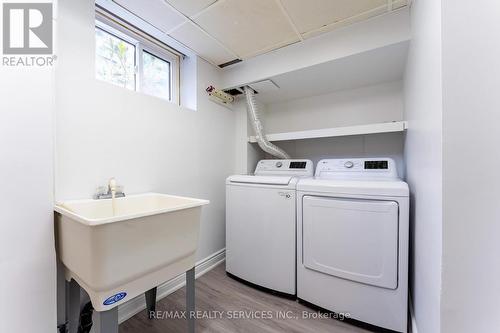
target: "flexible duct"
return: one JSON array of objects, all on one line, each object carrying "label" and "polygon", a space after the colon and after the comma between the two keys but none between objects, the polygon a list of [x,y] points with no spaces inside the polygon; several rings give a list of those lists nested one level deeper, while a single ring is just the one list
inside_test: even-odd
[{"label": "flexible duct", "polygon": [[261,149],[269,154],[282,159],[289,159],[290,157],[285,151],[273,144],[268,141],[264,133],[264,130],[259,118],[257,102],[256,102],[253,89],[247,86],[243,88],[245,93],[247,104],[247,109],[255,134],[257,142]]}]

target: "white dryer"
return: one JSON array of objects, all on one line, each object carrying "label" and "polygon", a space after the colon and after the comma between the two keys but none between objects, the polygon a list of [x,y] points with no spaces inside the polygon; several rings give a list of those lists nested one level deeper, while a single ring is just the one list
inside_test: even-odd
[{"label": "white dryer", "polygon": [[388,329],[403,332],[407,331],[408,278],[409,190],[407,184],[398,178],[395,163],[391,158],[359,158],[354,159],[335,159],[321,160],[316,167],[315,178],[301,180],[297,186],[297,297],[333,312],[349,314],[350,318]]},{"label": "white dryer", "polygon": [[226,181],[226,271],[233,276],[262,287],[282,293],[292,295],[296,295],[296,184],[301,177],[313,177],[313,163],[309,160],[261,160],[257,165],[254,175],[236,175],[228,177]]}]

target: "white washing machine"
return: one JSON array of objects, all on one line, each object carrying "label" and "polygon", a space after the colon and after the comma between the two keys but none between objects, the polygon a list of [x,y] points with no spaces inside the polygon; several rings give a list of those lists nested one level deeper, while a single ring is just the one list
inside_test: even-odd
[{"label": "white washing machine", "polygon": [[299,179],[313,176],[313,163],[309,160],[261,160],[257,165],[254,175],[236,175],[228,177],[226,181],[226,271],[236,277],[259,286],[282,293],[292,295],[296,295],[296,185]]},{"label": "white washing machine", "polygon": [[398,178],[395,163],[391,158],[357,158],[355,159],[335,159],[321,160],[316,167],[315,178],[301,180],[297,186],[297,297],[308,302],[337,313],[345,313],[354,319],[384,328],[402,332],[407,332],[408,276],[409,190],[407,184]]}]

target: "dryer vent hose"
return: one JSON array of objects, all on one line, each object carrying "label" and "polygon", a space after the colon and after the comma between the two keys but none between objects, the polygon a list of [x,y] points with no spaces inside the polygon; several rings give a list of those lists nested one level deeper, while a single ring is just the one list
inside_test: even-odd
[{"label": "dryer vent hose", "polygon": [[264,133],[264,130],[259,118],[258,110],[258,106],[255,97],[253,89],[247,86],[243,88],[245,93],[247,104],[247,111],[253,127],[255,134],[257,142],[260,147],[263,151],[281,159],[290,159],[290,157],[285,151],[273,144],[269,142]]}]

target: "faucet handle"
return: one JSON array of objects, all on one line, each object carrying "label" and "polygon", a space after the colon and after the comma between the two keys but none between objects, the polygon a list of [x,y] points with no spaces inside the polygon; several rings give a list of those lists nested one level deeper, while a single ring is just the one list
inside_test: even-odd
[{"label": "faucet handle", "polygon": [[98,186],[94,195],[94,199],[98,199],[102,196],[107,194],[108,192],[108,188],[105,186]]},{"label": "faucet handle", "polygon": [[116,185],[116,182],[112,183],[110,179],[110,183],[106,186],[99,186],[96,190],[95,194],[94,195],[94,199],[107,199],[111,198],[112,194],[112,191],[116,192],[115,193],[115,197],[124,197],[125,195],[124,191],[124,187],[120,185]]},{"label": "faucet handle", "polygon": [[105,186],[99,186],[98,188],[97,186],[96,193],[99,194],[106,194],[107,192],[107,187]]},{"label": "faucet handle", "polygon": [[113,177],[114,178],[110,178],[108,185],[109,190],[110,192],[112,191],[116,191],[117,187],[116,179]]}]

